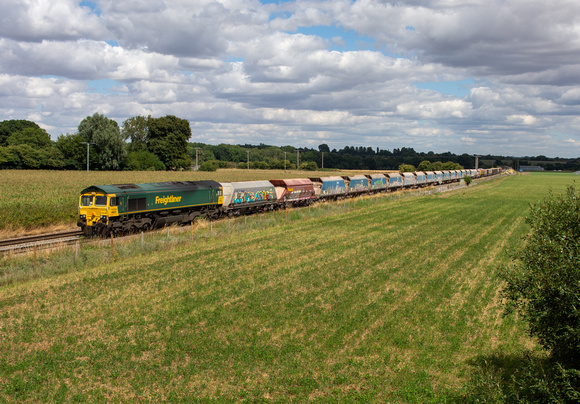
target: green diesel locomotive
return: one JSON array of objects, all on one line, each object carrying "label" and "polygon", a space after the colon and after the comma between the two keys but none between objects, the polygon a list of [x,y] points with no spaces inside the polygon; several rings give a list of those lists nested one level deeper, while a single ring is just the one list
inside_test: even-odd
[{"label": "green diesel locomotive", "polygon": [[86,236],[116,234],[160,227],[172,223],[185,223],[194,221],[198,216],[217,217],[223,201],[223,189],[220,183],[209,180],[203,181],[179,181],[139,184],[124,184],[91,186],[83,190],[79,198],[79,220],[77,224]]}]

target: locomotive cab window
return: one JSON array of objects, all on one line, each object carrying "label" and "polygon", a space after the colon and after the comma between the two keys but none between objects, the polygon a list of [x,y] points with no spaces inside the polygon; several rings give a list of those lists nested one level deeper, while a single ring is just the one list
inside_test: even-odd
[{"label": "locomotive cab window", "polygon": [[93,199],[92,195],[82,195],[81,198],[81,206],[92,206],[93,200]]},{"label": "locomotive cab window", "polygon": [[104,195],[99,195],[95,196],[95,205],[98,206],[106,206],[107,201],[107,197]]},{"label": "locomotive cab window", "polygon": [[111,197],[110,200],[110,206],[113,207],[118,206],[118,202],[117,197]]}]

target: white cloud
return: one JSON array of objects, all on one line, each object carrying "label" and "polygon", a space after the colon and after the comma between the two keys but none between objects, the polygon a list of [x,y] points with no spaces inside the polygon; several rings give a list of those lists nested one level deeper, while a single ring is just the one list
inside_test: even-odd
[{"label": "white cloud", "polygon": [[107,30],[105,26],[96,15],[92,14],[88,7],[80,7],[78,1],[70,0],[3,0],[0,4],[0,36],[17,40],[38,42],[44,40],[72,40],[84,38],[106,38]]},{"label": "white cloud", "polygon": [[579,87],[575,87],[569,89],[564,92],[563,93],[560,98],[560,101],[566,104],[580,104],[580,89]]},{"label": "white cloud", "polygon": [[455,118],[459,119],[467,117],[470,113],[471,105],[463,100],[455,99],[453,100],[445,100],[441,101],[424,103],[418,102],[407,102],[409,103],[399,105],[397,109],[400,114],[407,115],[418,116],[423,119],[451,118]]},{"label": "white cloud", "polygon": [[[173,114],[189,120],[196,138],[206,142],[269,143],[302,146],[323,142],[337,148],[355,144],[386,148],[413,147],[417,150],[450,151],[460,153],[573,156],[579,150],[570,146],[580,141],[580,98],[578,69],[580,64],[580,4],[572,0],[553,3],[504,0],[378,2],[370,0],[338,1],[302,0],[263,5],[257,0],[170,0],[136,1],[97,0],[95,10],[71,0],[7,0],[0,4],[0,114],[5,119],[32,119],[56,136],[75,130],[82,119],[99,111],[120,122],[132,116]],[[475,83],[466,96],[453,96],[429,90],[417,90],[416,83],[471,80]],[[361,51],[353,44],[362,37],[372,45]],[[104,90],[93,89],[100,82],[108,83]]]},{"label": "white cloud", "polygon": [[527,125],[532,125],[537,122],[537,120],[534,116],[528,115],[511,115],[506,117],[507,121],[507,122],[511,123]]},{"label": "white cloud", "polygon": [[571,139],[567,139],[563,141],[573,146],[580,146],[580,140],[569,138]]}]

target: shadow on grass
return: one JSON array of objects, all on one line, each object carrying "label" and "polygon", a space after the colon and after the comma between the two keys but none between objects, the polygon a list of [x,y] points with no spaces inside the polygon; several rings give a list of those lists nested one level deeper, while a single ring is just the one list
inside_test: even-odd
[{"label": "shadow on grass", "polygon": [[580,371],[575,369],[566,369],[543,354],[526,351],[518,354],[505,354],[500,352],[478,357],[469,363],[473,368],[471,376],[462,393],[453,402],[461,403],[580,403]]}]

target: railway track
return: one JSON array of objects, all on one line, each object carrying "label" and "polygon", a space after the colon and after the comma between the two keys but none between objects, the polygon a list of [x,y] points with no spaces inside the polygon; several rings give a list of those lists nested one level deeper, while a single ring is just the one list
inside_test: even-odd
[{"label": "railway track", "polygon": [[72,231],[44,234],[32,236],[0,240],[0,253],[14,252],[16,253],[35,248],[44,249],[56,244],[71,244],[77,241],[83,233],[78,230]]}]

